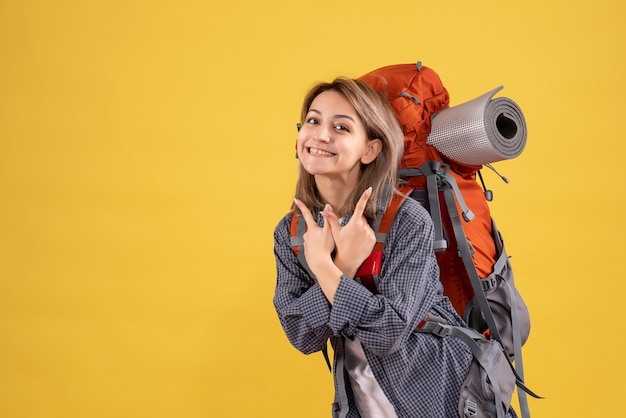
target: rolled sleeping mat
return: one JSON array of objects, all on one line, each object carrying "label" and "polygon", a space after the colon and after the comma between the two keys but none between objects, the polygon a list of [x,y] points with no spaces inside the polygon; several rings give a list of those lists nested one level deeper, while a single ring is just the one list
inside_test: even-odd
[{"label": "rolled sleeping mat", "polygon": [[472,100],[459,105],[447,108],[433,115],[431,131],[427,139],[427,143],[432,145],[443,154],[455,161],[469,165],[481,165],[514,158],[521,154],[526,144],[527,132],[525,120],[520,108],[512,100],[503,97],[492,99],[495,94],[504,87],[500,87]]}]

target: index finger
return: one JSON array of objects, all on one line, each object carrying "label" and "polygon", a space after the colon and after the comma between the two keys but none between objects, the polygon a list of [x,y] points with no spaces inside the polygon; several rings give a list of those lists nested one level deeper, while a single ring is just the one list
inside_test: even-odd
[{"label": "index finger", "polygon": [[307,226],[307,227],[311,227],[313,225],[317,226],[317,223],[313,217],[312,213],[311,212],[306,205],[296,198],[294,202],[299,209],[304,219]]},{"label": "index finger", "polygon": [[355,211],[353,217],[353,218],[360,219],[363,215],[369,199],[372,193],[372,187],[368,187],[363,193],[357,203],[355,207]]}]

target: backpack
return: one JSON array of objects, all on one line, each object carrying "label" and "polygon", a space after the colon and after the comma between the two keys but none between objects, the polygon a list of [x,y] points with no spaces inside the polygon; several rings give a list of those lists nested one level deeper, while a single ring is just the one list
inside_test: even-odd
[{"label": "backpack", "polygon": [[[499,160],[481,147],[480,153],[489,155],[485,158],[465,158],[464,162],[451,158],[450,146],[460,148],[469,146],[463,140],[469,127],[460,122],[453,126],[460,132],[446,134],[457,137],[456,141],[448,141],[448,147],[442,146],[445,142],[431,140],[431,134],[440,118],[451,120],[460,116],[451,112],[448,93],[435,71],[418,62],[414,64],[396,64],[376,69],[359,78],[386,96],[394,111],[405,135],[405,149],[399,173],[412,189],[410,196],[420,202],[430,212],[435,228],[435,249],[444,293],[468,325],[489,340],[493,339],[499,343],[516,378],[522,417],[530,416],[525,393],[538,397],[524,385],[522,353],[521,348],[530,333],[530,321],[528,309],[515,286],[513,273],[501,234],[491,216],[488,203],[492,198],[491,192],[485,188],[478,161],[492,169],[490,163]],[[496,99],[507,101],[489,114],[495,121],[484,121],[485,125],[508,124],[497,128],[508,130],[501,141],[511,140],[504,144],[496,144],[500,148],[507,148],[500,159],[516,157],[522,151],[525,143],[525,123],[520,111],[516,114],[516,105],[507,99]],[[501,87],[479,98],[481,104],[486,104]],[[447,127],[437,129],[440,137]]]},{"label": "backpack", "polygon": [[[485,189],[480,172],[482,165],[468,164],[452,159],[430,143],[429,138],[436,117],[449,108],[449,95],[435,71],[418,63],[384,66],[358,78],[385,95],[394,110],[404,133],[405,150],[398,172],[407,185],[400,197],[394,196],[384,212],[380,213],[373,226],[378,240],[373,252],[357,272],[355,279],[375,293],[382,259],[382,249],[388,228],[405,196],[418,200],[429,212],[433,221],[435,233],[434,245],[444,292],[458,313],[472,329],[465,329],[448,326],[435,317],[424,321],[418,332],[428,332],[439,336],[452,335],[465,341],[474,354],[474,363],[463,386],[459,408],[459,416],[504,416],[508,408],[514,387],[518,385],[518,395],[522,417],[529,417],[529,411],[526,393],[534,397],[539,397],[525,386],[521,348],[528,337],[530,326],[528,309],[515,286],[513,274],[501,235],[491,216],[488,204],[491,192]],[[305,222],[293,215],[291,227],[292,246],[301,264],[308,270],[302,249],[302,236],[305,231]]]}]

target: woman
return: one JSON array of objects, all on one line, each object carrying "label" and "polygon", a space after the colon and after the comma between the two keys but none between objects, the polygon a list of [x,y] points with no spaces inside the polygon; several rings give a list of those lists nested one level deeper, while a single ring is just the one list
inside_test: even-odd
[{"label": "woman", "polygon": [[[447,298],[443,296],[433,249],[432,223],[427,212],[413,199],[405,199],[398,210],[387,234],[377,294],[353,280],[359,267],[372,251],[376,238],[372,227],[378,208],[383,211],[392,193],[396,193],[396,170],[403,152],[403,134],[386,99],[363,82],[339,77],[334,82],[318,84],[307,95],[303,104],[297,146],[300,168],[293,211],[281,220],[275,230],[275,249],[277,276],[274,304],[282,326],[289,340],[297,349],[306,354],[322,350],[329,338],[335,347],[334,371],[336,398],[333,416],[362,417],[457,417],[461,386],[468,372],[473,357],[465,343],[453,337],[440,337],[414,331],[429,314],[441,317],[451,325],[464,326]],[[299,211],[306,223],[307,231],[304,235],[304,253],[308,269],[302,266],[292,248],[290,230],[291,220]]]}]

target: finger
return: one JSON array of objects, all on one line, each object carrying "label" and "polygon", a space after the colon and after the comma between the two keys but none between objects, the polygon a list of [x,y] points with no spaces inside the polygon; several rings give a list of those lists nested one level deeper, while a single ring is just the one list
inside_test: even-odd
[{"label": "finger", "polygon": [[311,212],[305,204],[298,199],[297,198],[293,200],[295,201],[294,202],[299,209],[304,219],[307,226],[310,227],[313,225],[317,225],[317,223],[313,217],[312,213]]},{"label": "finger", "polygon": [[360,198],[355,207],[355,211],[353,217],[353,218],[358,219],[360,219],[363,215],[369,199],[372,193],[372,187],[368,187],[363,193]]},{"label": "finger", "polygon": [[323,235],[326,240],[331,239],[329,240],[333,240],[332,235],[332,226],[328,214],[321,212],[324,222],[322,227]]},{"label": "finger", "polygon": [[327,204],[324,209],[322,213],[324,215],[325,219],[325,224],[328,223],[331,228],[331,231],[336,231],[341,227],[339,223],[339,220],[337,216],[334,212],[332,208],[333,207],[328,204]]}]

